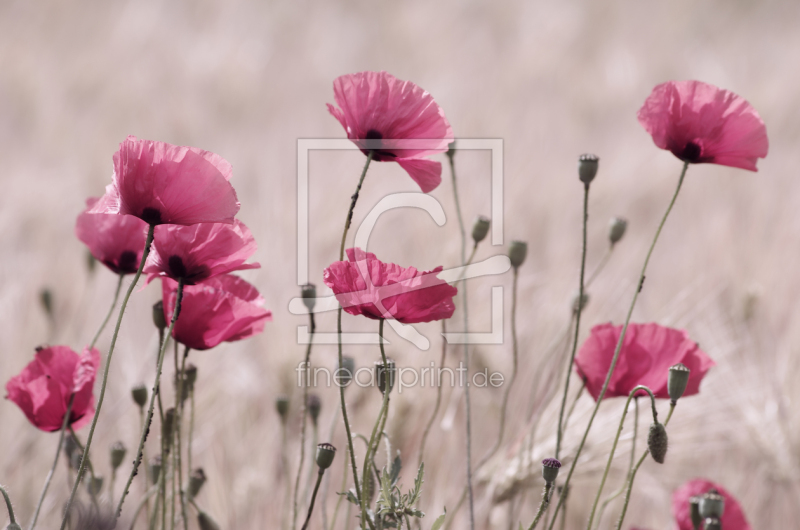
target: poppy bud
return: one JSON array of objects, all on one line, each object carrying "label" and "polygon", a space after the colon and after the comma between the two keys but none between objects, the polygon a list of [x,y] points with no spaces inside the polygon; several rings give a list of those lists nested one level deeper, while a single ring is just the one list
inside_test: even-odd
[{"label": "poppy bud", "polygon": [[188,488],[189,498],[192,499],[196,497],[199,492],[206,481],[206,477],[202,468],[195,468],[190,475],[189,480],[189,484]]},{"label": "poppy bud", "polygon": [[112,468],[116,470],[122,463],[124,459],[125,455],[127,451],[125,447],[121,441],[119,441],[110,446],[110,460]]},{"label": "poppy bud", "polygon": [[353,358],[348,356],[342,358],[341,366],[339,364],[335,373],[336,384],[341,387],[345,387],[349,385],[353,378],[355,369],[355,362]]},{"label": "poppy bud", "polygon": [[512,241],[509,246],[508,252],[508,256],[513,267],[517,268],[523,264],[526,258],[527,252],[527,243],[520,241]]},{"label": "poppy bud", "polygon": [[683,363],[679,363],[669,368],[668,385],[668,391],[672,404],[676,403],[678,399],[682,396],[686,389],[689,379],[690,371]]},{"label": "poppy bud", "polygon": [[94,272],[96,264],[96,260],[92,254],[91,251],[87,250],[86,253],[86,264],[88,272],[91,274]]},{"label": "poppy bud", "polygon": [[716,489],[712,489],[700,497],[699,508],[700,516],[707,520],[710,518],[721,518],[724,512],[725,499]]},{"label": "poppy bud", "polygon": [[152,484],[154,485],[158,483],[160,474],[162,469],[162,459],[159,454],[151,459],[149,464],[150,468],[150,476]]},{"label": "poppy bud", "polygon": [[164,412],[164,418],[162,426],[162,435],[163,439],[168,440],[172,440],[173,430],[174,432],[175,416],[176,411],[174,407],[171,407]]},{"label": "poppy bud", "polygon": [[695,530],[699,529],[703,521],[702,517],[699,510],[700,496],[692,496],[689,500],[689,510],[690,516],[693,526]]},{"label": "poppy bud", "polygon": [[220,530],[219,525],[206,513],[200,510],[197,517],[198,523],[200,530]]},{"label": "poppy bud", "polygon": [[301,287],[301,294],[303,301],[304,305],[308,308],[309,312],[313,311],[316,301],[316,285],[309,283]]},{"label": "poppy bud", "polygon": [[144,407],[147,402],[148,396],[148,390],[144,384],[140,384],[132,388],[131,393],[134,401],[140,408]]},{"label": "poppy bud", "polygon": [[656,422],[651,424],[648,435],[648,448],[654,460],[662,465],[665,460],[665,456],[667,452],[668,444],[668,439],[666,430],[663,424]]},{"label": "poppy bud", "polygon": [[580,308],[579,305],[579,293],[575,292],[573,296],[571,303],[572,312],[576,313],[580,310],[582,311],[586,306],[590,299],[590,295],[585,291],[581,299]]},{"label": "poppy bud", "polygon": [[158,301],[153,305],[152,312],[153,322],[157,329],[163,332],[167,325],[165,315],[164,317],[163,301]]},{"label": "poppy bud", "polygon": [[87,490],[88,493],[93,496],[99,495],[101,493],[104,480],[102,476],[94,476],[89,479],[86,484]]},{"label": "poppy bud", "polygon": [[587,186],[592,182],[596,175],[598,168],[599,159],[596,155],[590,154],[584,154],[579,157],[578,171],[580,180]]},{"label": "poppy bud", "polygon": [[313,423],[316,425],[321,409],[321,401],[318,395],[314,394],[309,394],[307,400],[306,406]]},{"label": "poppy bud", "polygon": [[704,530],[721,530],[722,526],[721,527],[721,522],[719,518],[706,518],[704,524]]},{"label": "poppy bud", "polygon": [[486,217],[482,216],[478,216],[473,224],[472,235],[473,239],[476,245],[483,240],[487,236],[490,226],[490,220]]},{"label": "poppy bud", "polygon": [[610,220],[609,226],[609,230],[608,234],[609,240],[612,246],[621,240],[625,233],[627,226],[627,220],[623,218],[615,217]]},{"label": "poppy bud", "polygon": [[395,362],[391,359],[387,359],[387,363],[388,367],[385,367],[381,361],[375,362],[375,378],[378,388],[383,394],[386,390],[388,378],[388,390],[390,393],[393,388],[395,380],[396,372]]},{"label": "poppy bud", "polygon": [[275,404],[277,412],[284,423],[286,420],[289,408],[289,399],[286,395],[281,395],[276,398]]},{"label": "poppy bud", "polygon": [[323,443],[317,445],[316,462],[321,472],[331,466],[335,456],[336,448],[332,445],[328,443]]},{"label": "poppy bud", "polygon": [[41,305],[48,317],[53,318],[53,297],[52,293],[49,288],[44,287],[40,291],[39,296]]},{"label": "poppy bud", "polygon": [[560,461],[554,458],[547,458],[542,461],[542,475],[546,483],[549,484],[553,483],[556,479],[559,473],[559,470],[562,465]]}]

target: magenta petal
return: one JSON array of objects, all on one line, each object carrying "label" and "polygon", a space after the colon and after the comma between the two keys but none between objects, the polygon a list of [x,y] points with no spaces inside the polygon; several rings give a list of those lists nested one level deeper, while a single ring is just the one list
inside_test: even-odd
[{"label": "magenta petal", "polygon": [[117,274],[126,274],[135,273],[139,266],[144,248],[148,226],[143,220],[127,215],[90,213],[100,201],[95,198],[89,198],[86,210],[78,216],[75,228],[76,235],[89,249],[95,258]]},{"label": "magenta petal", "polygon": [[438,187],[441,182],[441,174],[442,166],[440,162],[423,159],[397,159],[398,163],[420,187],[422,192],[427,193]]},{"label": "magenta petal", "polygon": [[737,499],[722,486],[706,479],[697,478],[689,481],[673,492],[672,499],[672,513],[677,525],[677,530],[694,530],[689,509],[689,501],[691,497],[703,495],[713,488],[725,498],[725,507],[720,521],[723,530],[751,530],[751,527]]}]

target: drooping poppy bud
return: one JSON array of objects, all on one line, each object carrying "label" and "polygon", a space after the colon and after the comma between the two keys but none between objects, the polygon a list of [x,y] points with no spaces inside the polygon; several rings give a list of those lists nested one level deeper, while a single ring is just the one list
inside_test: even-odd
[{"label": "drooping poppy bud", "polygon": [[656,422],[651,424],[648,435],[648,447],[653,458],[658,463],[663,464],[665,460],[665,456],[668,448],[668,439],[666,430],[663,424]]}]

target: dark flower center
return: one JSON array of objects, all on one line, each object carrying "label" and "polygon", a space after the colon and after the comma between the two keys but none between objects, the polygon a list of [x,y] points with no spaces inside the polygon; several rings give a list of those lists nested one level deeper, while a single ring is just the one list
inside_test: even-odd
[{"label": "dark flower center", "polygon": [[188,272],[186,267],[183,262],[181,257],[174,255],[169,257],[168,261],[168,265],[169,271],[172,277],[177,278],[186,278]]},{"label": "dark flower center", "polygon": [[[376,146],[371,145],[371,149],[373,152],[373,159],[377,161],[384,161],[397,158],[396,154],[390,151],[380,149],[382,142],[375,142]],[[369,140],[383,140],[383,135],[380,131],[373,129],[369,129],[366,134],[364,139]],[[368,153],[370,149],[361,150],[366,154]]]},{"label": "dark flower center", "polygon": [[681,154],[680,158],[685,161],[692,162],[698,162],[702,153],[702,149],[700,145],[693,141],[689,141],[685,146]]},{"label": "dark flower center", "polygon": [[140,218],[146,222],[152,225],[161,224],[161,212],[157,209],[148,207],[143,209],[141,213]]},{"label": "dark flower center", "polygon": [[119,259],[118,265],[118,269],[122,272],[135,272],[137,268],[136,262],[137,254],[138,253],[128,250],[121,252]]},{"label": "dark flower center", "polygon": [[366,139],[369,140],[379,140],[383,138],[383,137],[382,133],[374,129],[370,129],[366,134]]}]

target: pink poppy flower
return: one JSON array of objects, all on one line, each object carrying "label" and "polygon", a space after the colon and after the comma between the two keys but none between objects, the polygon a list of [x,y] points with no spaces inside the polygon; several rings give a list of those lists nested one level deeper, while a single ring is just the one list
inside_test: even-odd
[{"label": "pink poppy flower", "polygon": [[100,364],[100,352],[95,348],[90,350],[86,347],[80,356],[66,345],[38,348],[34,360],[25,367],[20,374],[10,379],[6,385],[7,398],[17,404],[32,424],[43,431],[60,431],[71,395],[75,395],[69,422],[75,430],[90,422],[94,412],[94,402],[93,387],[97,370]]},{"label": "pink poppy flower", "polygon": [[692,496],[701,496],[714,487],[725,499],[724,510],[720,520],[723,530],[752,530],[738,501],[721,486],[705,479],[698,478],[689,481],[675,491],[672,496],[672,512],[677,524],[676,530],[693,530],[689,505],[689,501]]},{"label": "pink poppy flower", "polygon": [[186,285],[192,285],[212,277],[238,270],[261,268],[259,263],[244,263],[256,250],[257,246],[249,229],[237,219],[232,224],[218,223],[203,223],[190,226],[166,225],[156,227],[152,249],[144,269],[148,276],[148,282],[159,276],[168,277],[176,280],[183,279]]},{"label": "pink poppy flower", "polygon": [[[206,350],[214,347],[224,341],[231,342],[244,339],[262,332],[266,321],[272,321],[272,313],[262,307],[264,300],[253,285],[236,276],[225,274],[210,279],[198,285],[188,286],[184,289],[180,315],[175,324],[172,335],[175,340],[195,350]],[[177,292],[177,283],[165,277],[162,281],[162,291],[165,318],[167,322],[171,319],[175,304]]]},{"label": "pink poppy flower", "polygon": [[152,225],[165,224],[192,225],[198,223],[231,223],[240,206],[233,188],[228,181],[232,175],[232,169],[229,163],[217,154],[191,147],[176,146],[162,142],[138,139],[129,135],[120,145],[120,150],[113,155],[114,171],[112,183],[106,189],[106,194],[89,213],[124,214],[133,215]]},{"label": "pink poppy flower", "polygon": [[341,76],[334,81],[334,97],[339,109],[328,103],[328,110],[343,126],[349,138],[366,154],[373,148],[373,159],[380,162],[390,161],[397,162],[426,193],[436,188],[441,181],[441,163],[429,160],[424,157],[447,151],[454,137],[452,129],[442,110],[430,94],[410,81],[402,81],[387,73],[383,72],[363,72]]},{"label": "pink poppy flower", "polygon": [[135,273],[138,269],[145,244],[148,225],[140,219],[132,216],[124,216],[113,214],[92,214],[87,212],[100,200],[96,198],[91,198],[86,201],[87,208],[77,218],[75,229],[76,236],[88,247],[94,257],[116,274],[128,274]]},{"label": "pink poppy flower", "polygon": [[413,267],[405,268],[398,265],[379,261],[374,254],[365,252],[359,248],[346,249],[349,261],[334,262],[325,270],[323,276],[324,283],[333,290],[338,301],[346,312],[353,315],[362,315],[372,319],[390,318],[406,324],[433,321],[452,317],[455,308],[452,298],[457,294],[457,289],[435,276],[442,270],[440,266],[431,271],[419,271]]},{"label": "pink poppy flower", "polygon": [[766,157],[768,150],[768,140],[764,123],[748,102],[736,94],[699,81],[671,81],[656,86],[638,112],[638,120],[651,136],[658,147],[670,151],[681,160],[692,163],[711,163],[756,171],[756,159]]},{"label": "pink poppy flower", "polygon": [[[666,327],[654,323],[642,324],[631,323],[628,328],[615,370],[604,397],[627,396],[636,385],[644,385],[651,389],[657,398],[669,398],[667,386],[670,367],[682,362],[691,372],[683,397],[699,393],[699,384],[707,372],[715,363],[684,331]],[[622,325],[616,326],[609,323],[593,327],[589,337],[581,347],[575,359],[576,370],[586,384],[586,388],[596,401],[600,394],[622,330]]]}]

